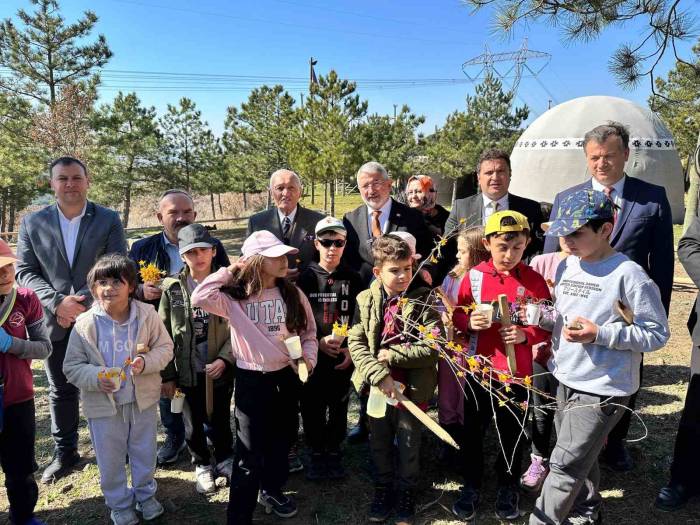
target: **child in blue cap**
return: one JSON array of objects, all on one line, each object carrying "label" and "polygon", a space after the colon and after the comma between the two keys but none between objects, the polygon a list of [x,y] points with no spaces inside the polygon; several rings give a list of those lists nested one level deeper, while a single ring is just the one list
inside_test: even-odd
[{"label": "child in blue cap", "polygon": [[601,192],[588,189],[572,193],[563,201],[546,235],[562,237],[571,253],[558,267],[554,295],[557,314],[552,333],[553,373],[559,382],[555,420],[558,439],[550,459],[550,470],[529,521],[530,525],[573,523],[600,523],[602,499],[598,491],[599,477],[598,456],[609,432],[623,415],[630,396],[639,389],[639,368],[642,352],[651,352],[664,346],[669,338],[668,324],[658,288],[640,266],[610,246],[609,239],[614,227],[615,205]]}]

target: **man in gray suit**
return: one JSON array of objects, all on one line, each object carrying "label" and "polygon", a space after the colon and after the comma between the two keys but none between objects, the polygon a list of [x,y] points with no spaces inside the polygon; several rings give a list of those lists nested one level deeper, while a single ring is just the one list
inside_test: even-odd
[{"label": "man in gray suit", "polygon": [[54,458],[42,475],[42,482],[47,483],[65,476],[80,459],[78,452],[79,390],[67,381],[62,369],[67,344],[71,329],[76,317],[90,306],[92,297],[86,283],[87,274],[97,259],[107,253],[126,254],[126,242],[121,222],[117,213],[88,201],[87,194],[90,182],[85,165],[74,157],[61,157],[50,164],[50,183],[56,198],[56,203],[24,217],[19,227],[17,278],[20,285],[34,290],[41,301],[52,346],[52,353],[44,362],[49,385],[49,403],[51,418],[51,429],[55,444]]},{"label": "man in gray suit", "polygon": [[281,169],[274,172],[270,179],[269,189],[276,207],[257,213],[249,218],[246,236],[251,235],[254,231],[266,230],[270,231],[284,243],[298,249],[299,253],[289,257],[290,277],[296,277],[316,256],[316,250],[314,244],[314,233],[316,224],[326,216],[298,204],[303,191],[301,181],[295,172],[285,169]]}]

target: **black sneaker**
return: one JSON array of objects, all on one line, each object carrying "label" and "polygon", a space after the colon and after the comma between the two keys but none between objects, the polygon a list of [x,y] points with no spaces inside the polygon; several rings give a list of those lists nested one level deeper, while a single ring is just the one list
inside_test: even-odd
[{"label": "black sneaker", "polygon": [[258,501],[264,508],[266,513],[269,514],[273,512],[279,517],[284,518],[289,518],[295,516],[298,511],[296,504],[292,499],[279,492],[275,493],[262,490],[258,496]]},{"label": "black sneaker", "polygon": [[477,510],[480,500],[480,495],[479,491],[468,485],[462,487],[459,499],[453,504],[452,511],[461,521],[471,521],[475,519]]},{"label": "black sneaker", "polygon": [[45,484],[50,484],[68,475],[79,462],[81,458],[76,450],[66,453],[55,453],[52,461],[46,468],[42,474],[41,482]]},{"label": "black sneaker", "polygon": [[689,496],[687,489],[683,485],[677,484],[669,484],[661,489],[655,501],[654,505],[657,509],[668,512],[676,511],[681,508],[687,503]]},{"label": "black sneaker", "polygon": [[331,452],[327,454],[326,463],[327,475],[329,479],[337,480],[345,478],[347,474],[346,470],[342,462],[342,454],[339,452]]},{"label": "black sneaker", "polygon": [[396,524],[407,525],[411,525],[415,517],[415,497],[413,489],[400,489],[398,496],[397,510],[395,520]]},{"label": "black sneaker", "polygon": [[186,443],[184,437],[175,437],[167,433],[164,445],[157,451],[157,464],[160,465],[171,464],[177,462],[180,454],[186,447]]},{"label": "black sneaker", "polygon": [[288,456],[288,472],[291,473],[302,471],[304,468],[303,464],[300,459],[295,446],[289,450]]},{"label": "black sneaker", "polygon": [[374,490],[374,495],[369,514],[369,522],[379,523],[383,522],[388,518],[392,511],[393,507],[393,496],[390,484],[376,484]]},{"label": "black sneaker", "polygon": [[318,481],[327,478],[327,470],[325,458],[323,454],[319,452],[315,452],[311,454],[310,462],[305,470],[306,478],[311,481]]},{"label": "black sneaker", "polygon": [[519,500],[519,493],[516,487],[510,486],[503,486],[498,488],[496,500],[496,515],[499,519],[506,520],[513,520],[520,517]]}]

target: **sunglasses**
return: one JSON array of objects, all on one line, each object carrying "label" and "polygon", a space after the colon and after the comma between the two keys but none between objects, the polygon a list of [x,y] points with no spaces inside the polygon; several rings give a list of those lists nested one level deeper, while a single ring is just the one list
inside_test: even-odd
[{"label": "sunglasses", "polygon": [[335,246],[336,248],[340,248],[344,247],[346,243],[346,239],[317,239],[320,244],[325,248],[330,248],[331,246]]}]

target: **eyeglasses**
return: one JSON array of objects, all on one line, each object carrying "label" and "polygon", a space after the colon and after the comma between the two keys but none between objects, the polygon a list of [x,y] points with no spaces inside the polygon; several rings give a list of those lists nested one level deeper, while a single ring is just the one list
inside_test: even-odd
[{"label": "eyeglasses", "polygon": [[320,244],[325,248],[330,248],[331,246],[335,246],[336,248],[340,248],[344,247],[346,243],[346,239],[317,239]]}]

